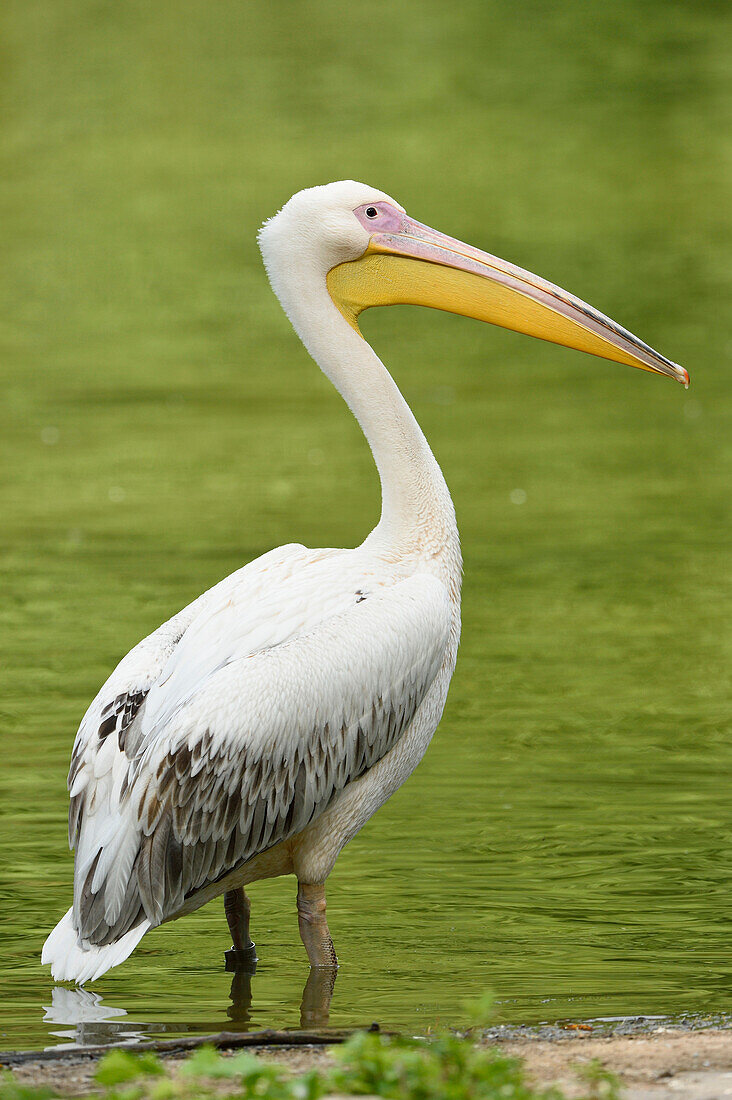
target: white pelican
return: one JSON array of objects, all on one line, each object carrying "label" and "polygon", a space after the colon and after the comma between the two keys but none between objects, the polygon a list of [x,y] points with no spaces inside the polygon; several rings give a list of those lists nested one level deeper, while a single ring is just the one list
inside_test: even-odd
[{"label": "white pelican", "polygon": [[383,507],[378,525],[356,549],[314,549],[293,543],[273,550],[223,580],[137,645],[119,664],[86,712],[76,737],[69,776],[69,840],[75,848],[74,904],[51,933],[41,954],[56,979],[89,982],[126,959],[146,932],[223,894],[236,960],[250,958],[249,903],[242,887],[256,879],[295,873],[299,930],[312,967],[336,967],[337,961],[326,919],[325,883],[341,849],[416,768],[440,720],[455,663],[460,630],[461,553],[453,506],[443,475],[418,424],[389,373],[359,331],[358,316],[367,307],[400,303],[421,304],[477,318],[689,383],[687,372],[588,305],[537,276],[413,221],[389,195],[347,180],[299,192],[260,230],[259,243],[272,287],[308,352],[348,403],[369,442],[381,481]]}]

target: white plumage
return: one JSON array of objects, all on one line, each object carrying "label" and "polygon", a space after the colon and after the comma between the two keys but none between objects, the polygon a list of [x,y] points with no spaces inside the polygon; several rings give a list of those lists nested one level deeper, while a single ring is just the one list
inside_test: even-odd
[{"label": "white plumage", "polygon": [[[446,588],[433,574],[390,563],[369,549],[313,551],[290,545],[267,554],[219,584],[144,641],[125,658],[88,711],[77,736],[70,777],[71,800],[82,807],[76,834],[75,904],[47,942],[43,955],[57,979],[91,980],[128,956],[148,927],[196,908],[211,896],[210,886],[235,866],[297,834],[398,740],[422,703],[444,659],[452,615]],[[178,842],[149,855],[155,864],[144,879],[140,855],[157,835],[168,812]],[[120,716],[100,745],[106,700],[120,700],[113,714]],[[125,699],[145,697],[125,726]],[[326,876],[333,861],[329,851],[315,877]],[[94,939],[106,939],[114,931],[114,943],[94,949]],[[168,784],[175,787],[167,808],[163,798]],[[182,750],[186,764],[176,775],[176,761]]]},{"label": "white plumage", "polygon": [[[369,305],[419,301],[445,308],[516,327],[505,304],[510,290],[523,309],[533,308],[530,332],[537,332],[537,302],[549,318],[548,338],[613,357],[681,378],[679,369],[600,314],[541,280],[412,222],[389,196],[347,181],[299,193],[261,231],[260,244],[272,286],[309,352],[348,402],[371,446],[383,487],[381,522],[359,548],[312,550],[296,544],[279,547],[226,578],[142,641],[123,659],[90,706],[77,733],[69,776],[69,841],[75,847],[74,904],[47,939],[42,957],[56,979],[91,981],[126,958],[149,928],[192,911],[222,893],[238,950],[249,942],[243,885],[258,878],[296,873],[301,934],[314,967],[336,964],[325,916],[324,884],[341,849],[416,767],[439,721],[455,663],[460,627],[461,557],[452,501],[431,450],[397,387],[358,329],[357,314]],[[494,286],[500,284],[497,314],[492,317]]]}]

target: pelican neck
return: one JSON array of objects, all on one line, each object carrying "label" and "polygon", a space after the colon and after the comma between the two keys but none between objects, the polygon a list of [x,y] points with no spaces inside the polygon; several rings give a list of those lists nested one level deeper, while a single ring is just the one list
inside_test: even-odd
[{"label": "pelican neck", "polygon": [[382,500],[381,519],[368,540],[371,546],[384,544],[404,552],[417,551],[426,540],[433,549],[436,543],[458,541],[454,509],[442,472],[416,419],[388,370],[362,335],[351,327],[331,299],[324,280],[310,279],[305,293],[301,282],[293,288],[289,281],[273,278],[270,272],[273,289],[299,337],[313,359],[345,400],[358,422],[370,447],[381,480]]}]

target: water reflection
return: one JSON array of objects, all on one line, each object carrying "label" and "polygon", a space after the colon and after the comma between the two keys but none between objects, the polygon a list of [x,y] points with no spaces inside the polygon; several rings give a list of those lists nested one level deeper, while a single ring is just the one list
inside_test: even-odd
[{"label": "water reflection", "polygon": [[53,1036],[67,1041],[60,1044],[53,1044],[54,1049],[82,1046],[102,1045],[114,1042],[133,1042],[144,1037],[143,1032],[128,1020],[120,1021],[119,1017],[128,1017],[125,1009],[104,1005],[101,995],[82,988],[69,988],[57,986],[52,989],[52,1004],[44,1007],[43,1023],[60,1024],[66,1030],[49,1032]]},{"label": "water reflection", "polygon": [[330,1004],[336,981],[337,971],[333,970],[311,969],[303,991],[300,1014],[300,1027],[304,1030],[318,1029],[327,1026],[329,1019]]},{"label": "water reflection", "polygon": [[[44,1007],[43,1023],[60,1025],[64,1030],[50,1030],[50,1036],[66,1041],[53,1045],[53,1049],[138,1042],[166,1033],[214,1034],[221,1030],[221,1020],[187,1022],[179,1020],[167,1023],[158,1020],[145,1022],[129,1019],[127,1009],[105,1005],[101,995],[90,990],[57,986],[51,992],[52,1004]],[[303,989],[300,1013],[300,1030],[320,1030],[328,1027],[331,1001],[338,971],[311,969]],[[243,969],[233,973],[226,1013],[232,1025],[228,1030],[246,1032],[251,1029],[253,998],[252,984],[256,973],[256,963],[249,969]]]},{"label": "water reflection", "polygon": [[[326,969],[310,969],[302,994],[300,1010],[300,1030],[317,1030],[328,1027],[331,1001],[338,971]],[[231,1002],[226,1011],[229,1018],[237,1025],[234,1030],[249,1030],[248,1025],[252,1019],[252,981],[256,972],[256,962],[249,968],[242,968],[234,973],[229,994]]]}]

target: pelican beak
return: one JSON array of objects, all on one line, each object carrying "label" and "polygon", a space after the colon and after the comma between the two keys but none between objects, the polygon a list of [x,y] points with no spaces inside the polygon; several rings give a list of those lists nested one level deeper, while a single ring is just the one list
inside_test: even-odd
[{"label": "pelican beak", "polygon": [[474,318],[644,370],[664,374],[688,386],[689,378],[685,369],[666,358],[605,315],[560,288],[527,271],[405,217],[397,231],[373,234],[365,253],[357,260],[340,264],[329,271],[326,282],[332,299],[356,332],[360,312],[374,305],[419,304]]}]

